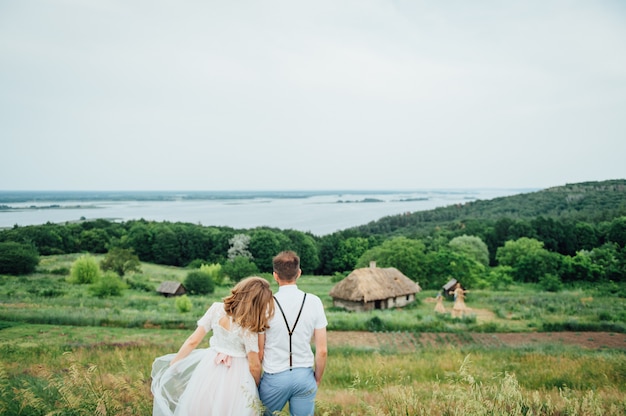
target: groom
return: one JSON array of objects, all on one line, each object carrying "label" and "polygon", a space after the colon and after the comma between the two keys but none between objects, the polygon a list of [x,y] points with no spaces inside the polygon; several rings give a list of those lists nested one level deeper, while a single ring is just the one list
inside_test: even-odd
[{"label": "groom", "polygon": [[[288,401],[291,416],[314,416],[315,397],[325,369],[327,357],[327,339],[326,330],[327,322],[322,302],[317,296],[297,289],[296,281],[301,276],[300,259],[294,251],[283,251],[273,258],[274,278],[280,287],[275,296],[275,313],[265,333],[259,336],[259,347],[264,373],[259,384],[259,394],[265,408],[265,415],[271,415],[282,409]],[[315,356],[310,346],[313,338],[315,346]]]}]

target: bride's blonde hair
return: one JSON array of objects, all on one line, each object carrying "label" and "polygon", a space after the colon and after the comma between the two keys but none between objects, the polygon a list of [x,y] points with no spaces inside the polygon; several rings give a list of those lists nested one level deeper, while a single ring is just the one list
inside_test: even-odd
[{"label": "bride's blonde hair", "polygon": [[252,276],[241,281],[231,290],[231,294],[223,299],[224,303],[224,308],[227,314],[232,317],[235,322],[242,327],[254,332],[262,332],[269,327],[268,323],[274,314],[274,308],[273,295],[268,281],[260,277]]}]

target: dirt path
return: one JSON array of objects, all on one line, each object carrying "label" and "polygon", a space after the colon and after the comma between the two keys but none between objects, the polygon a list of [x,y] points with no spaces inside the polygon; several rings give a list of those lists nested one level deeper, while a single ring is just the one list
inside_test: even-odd
[{"label": "dirt path", "polygon": [[506,333],[464,333],[460,334],[446,333],[422,333],[416,334],[405,332],[385,332],[377,333],[352,331],[348,332],[338,331],[329,331],[328,336],[329,348],[345,346],[379,349],[393,348],[399,351],[410,351],[429,346],[467,346],[474,345],[486,347],[497,347],[506,346],[515,347],[529,345],[555,344],[560,345],[576,345],[584,348],[595,349],[619,349],[626,350],[626,334],[603,332],[560,332]]},{"label": "dirt path", "polygon": [[[403,352],[412,351],[422,347],[468,346],[472,345],[486,347],[515,347],[550,344],[563,345],[573,345],[591,349],[615,349],[626,350],[626,334],[607,332],[539,332],[517,333],[419,333],[415,334],[407,332],[381,332],[377,333],[353,331],[346,332],[340,331],[329,331],[328,338],[329,347],[349,346],[376,349],[392,349]],[[476,316],[477,322],[482,323],[492,321],[496,316],[491,310],[470,308],[470,313]],[[435,303],[435,299],[431,297],[428,301]]]}]

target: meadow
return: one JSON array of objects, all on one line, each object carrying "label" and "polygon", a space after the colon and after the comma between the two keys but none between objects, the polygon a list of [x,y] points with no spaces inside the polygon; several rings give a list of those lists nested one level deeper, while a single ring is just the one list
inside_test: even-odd
[{"label": "meadow", "polygon": [[[605,331],[622,337],[626,320],[626,301],[611,287],[572,288],[558,293],[545,293],[530,285],[515,286],[504,292],[471,291],[466,302],[476,313],[461,319],[437,316],[432,312],[434,291],[421,292],[416,303],[402,310],[349,313],[332,307],[328,292],[334,284],[330,276],[302,276],[298,286],[321,297],[327,308],[330,346],[327,371],[318,396],[317,414],[324,415],[620,415],[626,414],[626,348],[586,348],[553,342],[512,346],[441,342],[432,344],[415,343],[409,348],[400,342],[360,343],[357,334],[367,331],[382,339],[412,339],[415,334],[431,333],[440,339],[459,338],[469,340],[469,334],[511,332],[529,335],[543,331]],[[68,284],[65,279],[75,255],[43,257],[36,274],[25,276],[0,276],[0,415],[151,415],[150,372],[153,358],[177,350],[208,305],[229,293],[229,286],[218,287],[212,295],[191,297],[193,306],[189,313],[178,312],[174,298],[164,298],[153,291],[162,280],[183,280],[188,270],[142,263],[142,274],[129,277],[136,283],[119,298],[94,298],[84,286]],[[337,343],[332,336],[347,331],[355,334],[350,343]]]}]

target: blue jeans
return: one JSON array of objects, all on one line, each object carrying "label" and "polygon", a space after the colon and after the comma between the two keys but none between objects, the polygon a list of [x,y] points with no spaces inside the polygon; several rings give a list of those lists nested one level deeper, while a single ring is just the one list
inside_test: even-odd
[{"label": "blue jeans", "polygon": [[294,368],[294,369],[272,374],[264,373],[261,379],[259,387],[259,395],[262,402],[265,407],[265,415],[269,416],[281,411],[287,402],[289,403],[289,411],[292,416],[314,416],[315,398],[317,391],[317,386],[312,368]]}]

